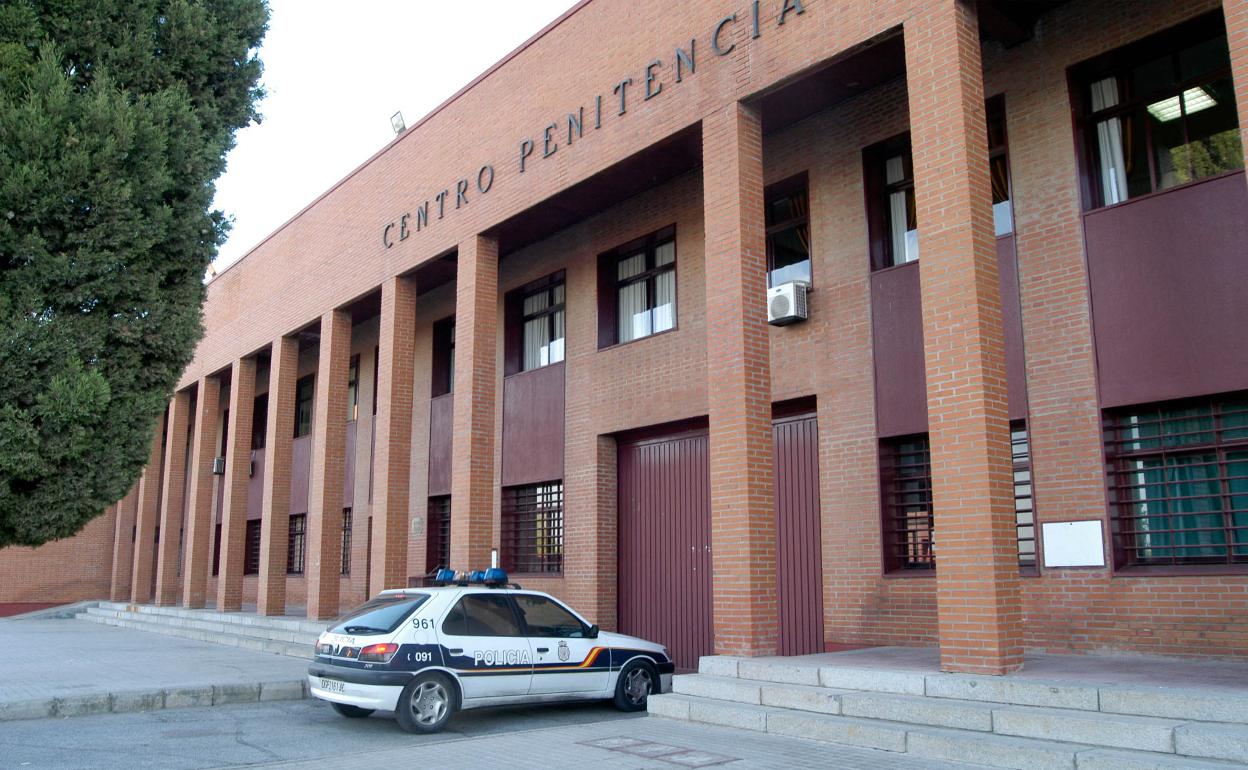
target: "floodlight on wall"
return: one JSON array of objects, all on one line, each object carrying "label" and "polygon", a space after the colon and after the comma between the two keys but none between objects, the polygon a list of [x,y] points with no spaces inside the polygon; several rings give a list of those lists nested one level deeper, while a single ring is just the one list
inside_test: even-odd
[{"label": "floodlight on wall", "polygon": [[407,129],[401,111],[398,111],[391,116],[391,125],[393,130],[396,135],[402,134]]}]

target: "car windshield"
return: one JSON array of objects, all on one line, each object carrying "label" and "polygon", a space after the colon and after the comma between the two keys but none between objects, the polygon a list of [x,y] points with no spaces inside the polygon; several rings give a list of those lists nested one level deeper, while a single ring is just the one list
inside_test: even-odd
[{"label": "car windshield", "polygon": [[352,610],[339,618],[331,629],[334,633],[347,634],[380,634],[392,632],[415,610],[428,600],[429,595],[420,593],[381,595]]}]

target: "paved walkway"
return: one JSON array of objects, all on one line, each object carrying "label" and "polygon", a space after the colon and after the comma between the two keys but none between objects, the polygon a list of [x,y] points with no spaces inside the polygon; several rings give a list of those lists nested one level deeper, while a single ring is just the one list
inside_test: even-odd
[{"label": "paved walkway", "polygon": [[302,686],[308,661],[69,619],[9,620],[0,625],[0,641],[5,653],[0,659],[0,720],[156,709],[186,705],[214,705],[219,703],[303,697]]}]

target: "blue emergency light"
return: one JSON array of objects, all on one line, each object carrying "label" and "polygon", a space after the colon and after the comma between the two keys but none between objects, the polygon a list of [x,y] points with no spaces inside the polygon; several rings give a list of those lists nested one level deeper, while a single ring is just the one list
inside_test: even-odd
[{"label": "blue emergency light", "polygon": [[518,588],[518,585],[509,584],[508,577],[505,571],[498,567],[491,567],[484,570],[476,570],[469,572],[457,571],[447,568],[437,569],[432,578],[432,583],[439,585],[455,585],[466,586],[472,584],[484,585],[490,587],[505,587],[509,585]]}]

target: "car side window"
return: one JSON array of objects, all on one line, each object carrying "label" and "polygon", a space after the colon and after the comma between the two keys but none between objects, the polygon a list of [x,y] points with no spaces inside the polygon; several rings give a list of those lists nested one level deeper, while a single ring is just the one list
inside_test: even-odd
[{"label": "car side window", "polygon": [[444,634],[464,636],[494,636],[517,637],[522,635],[517,619],[507,596],[503,595],[469,594],[462,597],[444,620],[442,628]]},{"label": "car side window", "polygon": [[584,623],[565,608],[549,598],[535,595],[515,595],[514,598],[526,623],[530,636],[557,638],[586,638],[588,630]]}]

